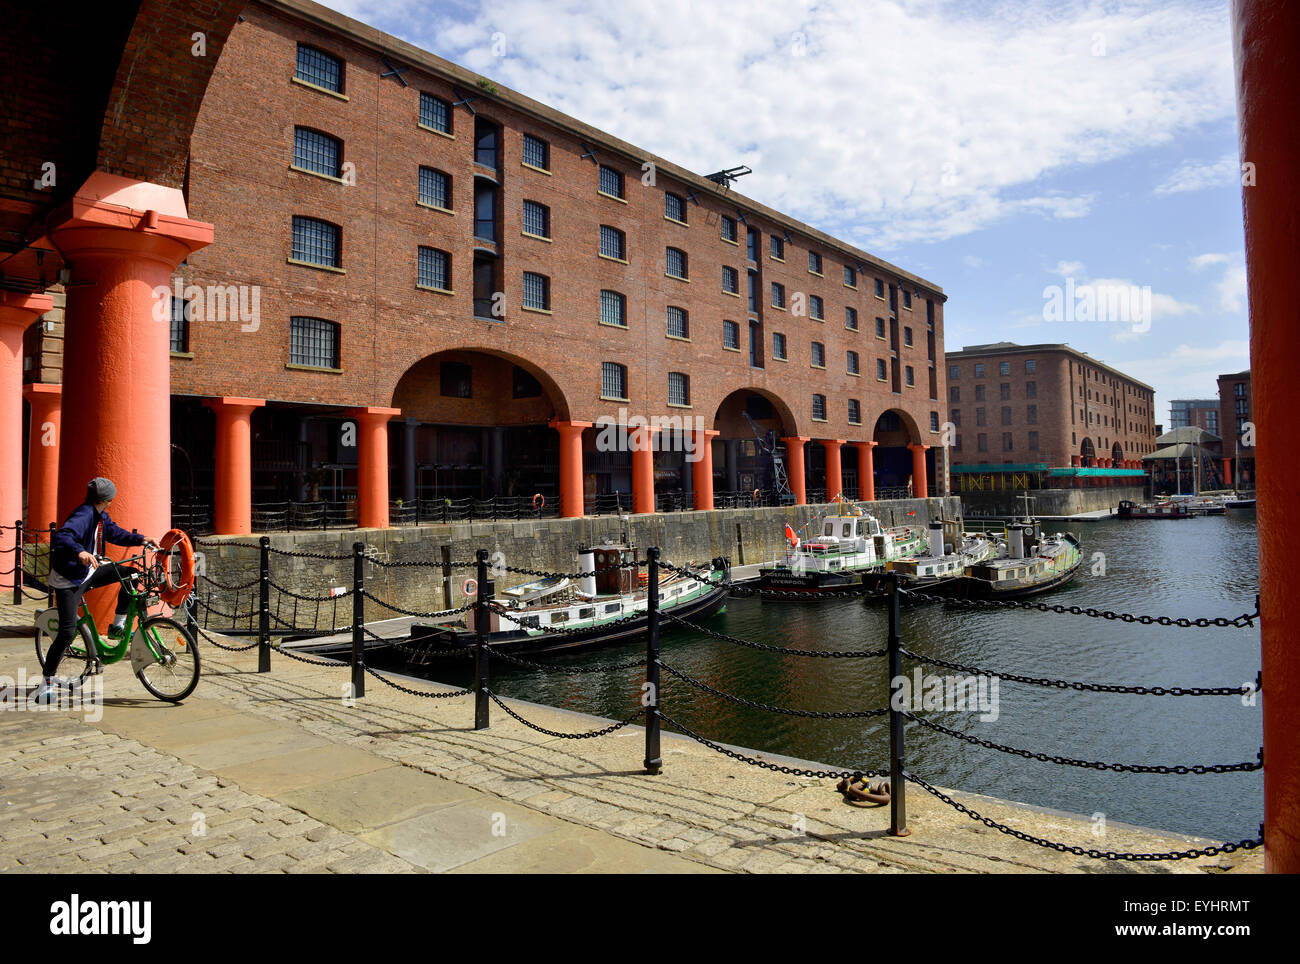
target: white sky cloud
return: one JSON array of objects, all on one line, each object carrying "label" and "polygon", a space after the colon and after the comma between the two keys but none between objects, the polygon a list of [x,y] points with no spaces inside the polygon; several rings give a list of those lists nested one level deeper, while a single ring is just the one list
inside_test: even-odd
[{"label": "white sky cloud", "polygon": [[1240,164],[1236,155],[1229,154],[1213,162],[1190,161],[1181,165],[1154,189],[1156,194],[1164,195],[1240,185]]},{"label": "white sky cloud", "polygon": [[1199,271],[1208,266],[1218,264],[1226,264],[1232,260],[1233,256],[1223,253],[1207,253],[1190,258],[1189,263],[1193,270]]}]

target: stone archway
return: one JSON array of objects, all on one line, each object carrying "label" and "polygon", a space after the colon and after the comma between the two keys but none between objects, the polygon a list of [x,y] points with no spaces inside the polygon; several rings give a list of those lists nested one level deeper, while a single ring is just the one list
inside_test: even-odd
[{"label": "stone archway", "polygon": [[726,395],[719,404],[713,418],[713,427],[719,434],[713,441],[713,461],[716,498],[720,505],[753,503],[753,492],[758,489],[761,501],[778,501],[776,471],[772,457],[773,447],[780,456],[788,477],[791,458],[783,439],[792,438],[796,423],[792,412],[780,397],[768,391],[755,388],[739,388]]},{"label": "stone archway", "polygon": [[1096,452],[1095,447],[1090,437],[1085,436],[1080,447],[1080,455],[1083,467],[1094,466],[1096,461]]},{"label": "stone archway", "polygon": [[[880,414],[874,424],[872,439],[876,444],[873,455],[876,490],[878,498],[903,495],[909,491],[909,482],[913,482],[911,491],[922,491],[912,479],[917,467],[913,447],[922,443],[919,427],[911,415],[899,409],[888,409]],[[931,451],[924,451],[927,475],[933,471],[928,461],[932,459]]]}]

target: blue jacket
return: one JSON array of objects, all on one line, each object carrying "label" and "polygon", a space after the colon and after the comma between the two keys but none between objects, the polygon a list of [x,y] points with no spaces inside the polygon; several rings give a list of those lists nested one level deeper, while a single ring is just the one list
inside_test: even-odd
[{"label": "blue jacket", "polygon": [[61,528],[55,532],[52,543],[51,565],[59,574],[78,584],[86,578],[89,568],[77,558],[81,551],[97,554],[96,531],[102,521],[103,537],[106,542],[121,546],[140,546],[146,541],[144,535],[126,531],[115,524],[107,512],[99,513],[90,503],[83,503],[70,515]]}]

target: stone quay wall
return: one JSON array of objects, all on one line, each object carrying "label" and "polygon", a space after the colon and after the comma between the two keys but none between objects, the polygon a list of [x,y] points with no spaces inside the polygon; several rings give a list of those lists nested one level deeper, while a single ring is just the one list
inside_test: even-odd
[{"label": "stone quay wall", "polygon": [[[1121,500],[1141,502],[1148,498],[1144,485],[1135,485],[1087,488],[1038,489],[1030,491],[1033,513],[1040,516],[1063,516],[1116,508]],[[965,513],[973,517],[992,515],[1023,515],[1024,509],[1019,497],[1023,493],[1012,491],[999,492],[968,492],[962,494],[961,499]]]}]

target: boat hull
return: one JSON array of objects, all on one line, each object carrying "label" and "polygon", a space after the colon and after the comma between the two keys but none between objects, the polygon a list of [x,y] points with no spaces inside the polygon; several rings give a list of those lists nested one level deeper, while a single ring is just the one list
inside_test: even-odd
[{"label": "boat hull", "polygon": [[764,590],[805,594],[809,596],[826,595],[841,592],[862,592],[864,576],[874,570],[868,569],[830,572],[818,571],[797,572],[791,569],[761,570],[758,588]]}]

